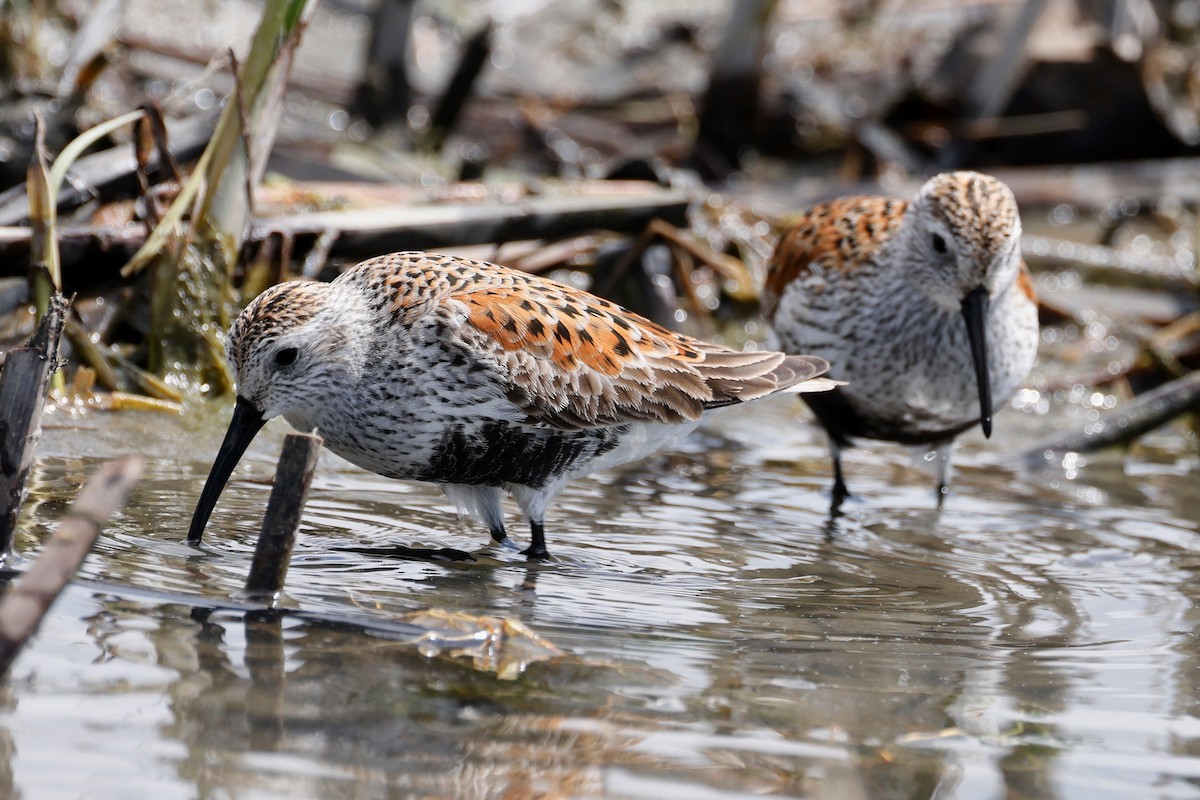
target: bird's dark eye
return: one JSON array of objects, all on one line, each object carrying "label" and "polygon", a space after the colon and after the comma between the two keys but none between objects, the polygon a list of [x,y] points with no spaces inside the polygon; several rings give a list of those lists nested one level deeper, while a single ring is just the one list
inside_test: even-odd
[{"label": "bird's dark eye", "polygon": [[286,367],[291,365],[297,360],[298,354],[298,349],[294,347],[285,347],[277,351],[274,358],[275,364],[279,367]]},{"label": "bird's dark eye", "polygon": [[945,238],[939,234],[935,233],[932,237],[932,245],[935,251],[939,254],[943,254],[947,252],[947,244]]}]

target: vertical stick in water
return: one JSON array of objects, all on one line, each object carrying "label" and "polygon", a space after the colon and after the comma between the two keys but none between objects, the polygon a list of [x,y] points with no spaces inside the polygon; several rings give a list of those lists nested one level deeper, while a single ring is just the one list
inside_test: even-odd
[{"label": "vertical stick in water", "polygon": [[9,559],[13,533],[25,492],[25,482],[40,431],[40,421],[52,374],[57,364],[59,343],[68,302],[56,292],[50,298],[48,308],[28,347],[18,349],[9,353],[0,376],[0,565]]},{"label": "vertical stick in water", "polygon": [[247,593],[253,595],[275,595],[282,591],[304,502],[315,468],[322,441],[317,435],[292,433],[287,436],[280,456],[266,513],[245,587]]}]

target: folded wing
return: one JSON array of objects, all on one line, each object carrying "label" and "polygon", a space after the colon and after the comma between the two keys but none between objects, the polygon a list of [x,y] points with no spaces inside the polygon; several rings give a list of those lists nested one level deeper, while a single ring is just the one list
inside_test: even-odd
[{"label": "folded wing", "polygon": [[637,421],[677,423],[698,419],[705,410],[755,399],[780,391],[821,391],[835,385],[828,381],[812,381],[829,368],[823,358],[766,351],[740,352],[675,333],[603,299],[558,283],[492,266],[482,287],[478,281],[442,298],[440,311],[456,321],[458,333],[469,350],[492,364],[507,385],[508,398],[536,421],[570,430],[616,425]]}]

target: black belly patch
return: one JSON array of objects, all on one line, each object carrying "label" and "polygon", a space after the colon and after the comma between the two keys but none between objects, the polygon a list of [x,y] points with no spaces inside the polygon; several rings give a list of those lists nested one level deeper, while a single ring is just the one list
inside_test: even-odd
[{"label": "black belly patch", "polygon": [[913,431],[900,424],[882,420],[872,419],[859,413],[852,405],[840,388],[827,392],[800,395],[830,436],[842,448],[851,447],[855,438],[889,441],[910,445],[917,445],[940,441],[955,436],[978,423],[978,419],[973,419],[955,426],[935,431]]},{"label": "black belly patch", "polygon": [[501,422],[492,422],[477,426],[462,426],[448,429],[434,450],[427,473],[421,479],[435,482],[474,485],[498,485],[509,483],[538,488],[574,466],[602,455],[612,449],[626,430],[625,426],[569,432],[550,429],[538,429],[519,427]]}]

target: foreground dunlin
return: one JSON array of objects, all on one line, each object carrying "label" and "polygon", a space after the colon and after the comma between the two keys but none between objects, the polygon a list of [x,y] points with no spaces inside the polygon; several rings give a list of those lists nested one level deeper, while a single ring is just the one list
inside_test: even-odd
[{"label": "foreground dunlin", "polygon": [[1032,284],[1019,250],[1021,223],[1013,194],[999,179],[973,172],[939,174],[923,185],[912,202],[873,196],[848,197],[812,207],[782,237],[772,259],[765,292],[765,308],[783,350],[820,355],[833,365],[829,376],[848,383],[832,392],[805,398],[829,436],[835,476],[834,505],[847,495],[840,454],[857,437],[928,446],[937,453],[939,502],[947,491],[954,437],[978,422],[990,437],[994,404],[1009,400],[1034,363],[1038,335],[1037,308]]},{"label": "foreground dunlin", "polygon": [[362,468],[388,477],[437,483],[462,511],[485,523],[496,542],[506,540],[501,500],[510,491],[530,522],[532,543],[523,553],[534,559],[546,556],[543,523],[546,506],[575,477],[643,457],[693,428],[709,411],[782,392],[822,391],[834,384],[818,377],[829,367],[820,357],[731,350],[674,333],[600,298],[568,286],[489,263],[413,251],[384,256],[361,263],[330,283],[294,282],[273,286],[253,301],[231,326],[226,350],[239,387],[233,417],[195,511],[188,540],[199,541],[210,514],[238,459],[266,420],[281,415],[297,430],[317,429],[331,450]]}]

